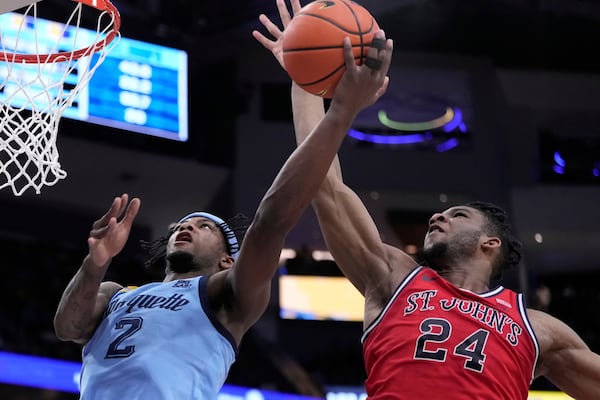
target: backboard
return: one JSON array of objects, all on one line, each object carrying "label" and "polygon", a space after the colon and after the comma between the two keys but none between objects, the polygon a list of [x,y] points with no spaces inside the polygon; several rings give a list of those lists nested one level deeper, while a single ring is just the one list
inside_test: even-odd
[{"label": "backboard", "polygon": [[35,3],[40,1],[42,0],[3,0],[1,1],[0,2],[0,14],[7,13],[5,12],[13,11],[26,6],[30,4]]}]

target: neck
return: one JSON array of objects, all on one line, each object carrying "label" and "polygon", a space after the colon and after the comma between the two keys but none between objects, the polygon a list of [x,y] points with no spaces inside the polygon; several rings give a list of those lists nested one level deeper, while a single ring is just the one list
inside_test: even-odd
[{"label": "neck", "polygon": [[462,262],[457,265],[447,265],[440,269],[435,269],[438,271],[439,275],[456,286],[477,293],[485,292],[489,290],[489,286],[491,271],[491,266],[485,264],[474,262],[467,263]]},{"label": "neck", "polygon": [[193,278],[198,276],[203,275],[203,274],[197,271],[193,271],[182,273],[178,273],[168,270],[166,273],[165,277],[162,282],[169,282],[178,280],[183,279]]},{"label": "neck", "polygon": [[442,277],[456,286],[476,293],[481,293],[485,292],[489,290],[489,284],[487,280],[479,277],[474,277],[473,274],[469,274],[464,271],[443,271],[439,273]]}]

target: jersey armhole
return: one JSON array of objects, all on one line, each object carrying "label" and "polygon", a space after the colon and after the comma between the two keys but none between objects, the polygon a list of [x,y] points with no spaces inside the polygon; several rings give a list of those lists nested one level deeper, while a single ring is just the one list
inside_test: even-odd
[{"label": "jersey armhole", "polygon": [[233,349],[237,358],[238,352],[238,347],[235,340],[233,336],[218,319],[210,306],[207,293],[207,289],[208,277],[204,276],[200,276],[198,284],[198,290],[200,301],[201,306],[210,321],[215,329],[230,343]]},{"label": "jersey armhole", "polygon": [[528,316],[526,310],[524,297],[522,293],[517,293],[517,303],[519,308],[519,312],[529,336],[533,344],[535,351],[535,359],[533,364],[533,368],[531,372],[531,381],[535,380],[535,371],[539,360],[540,350],[539,343],[531,324]]},{"label": "jersey armhole", "polygon": [[425,268],[422,266],[417,266],[404,278],[395,290],[391,297],[388,301],[386,305],[375,319],[365,330],[362,335],[361,339],[361,343],[365,344],[364,343],[367,337],[372,330],[377,326],[400,293],[418,273]]}]

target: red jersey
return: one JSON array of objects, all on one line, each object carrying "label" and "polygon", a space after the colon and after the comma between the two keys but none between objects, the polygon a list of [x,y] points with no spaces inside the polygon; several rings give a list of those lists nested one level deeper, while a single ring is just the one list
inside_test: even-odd
[{"label": "red jersey", "polygon": [[367,374],[366,391],[371,400],[389,399],[432,400],[477,399],[512,400],[527,399],[539,351],[538,344],[527,318],[522,295],[501,287],[479,294],[459,288],[439,276],[433,269],[419,266],[403,280],[382,312],[365,331],[362,338],[364,359]]}]

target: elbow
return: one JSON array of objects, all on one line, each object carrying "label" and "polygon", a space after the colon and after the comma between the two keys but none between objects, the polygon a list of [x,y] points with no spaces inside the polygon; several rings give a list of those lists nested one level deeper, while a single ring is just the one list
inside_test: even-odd
[{"label": "elbow", "polygon": [[55,317],[53,323],[55,336],[60,340],[63,341],[68,341],[72,340],[73,336],[65,326],[65,324],[57,317]]},{"label": "elbow", "polygon": [[55,335],[58,340],[65,342],[71,341],[75,341],[75,339],[65,333],[66,332],[60,331],[55,329]]},{"label": "elbow", "polygon": [[67,330],[63,330],[55,329],[55,336],[56,336],[58,340],[65,342],[72,342],[81,344],[85,344],[87,342],[88,338],[87,336],[83,335],[75,334],[74,332],[70,332]]},{"label": "elbow", "polygon": [[73,325],[68,323],[64,321],[59,317],[55,316],[53,323],[55,336],[61,341],[65,341],[80,342],[84,339],[85,335],[81,329],[76,329]]}]

